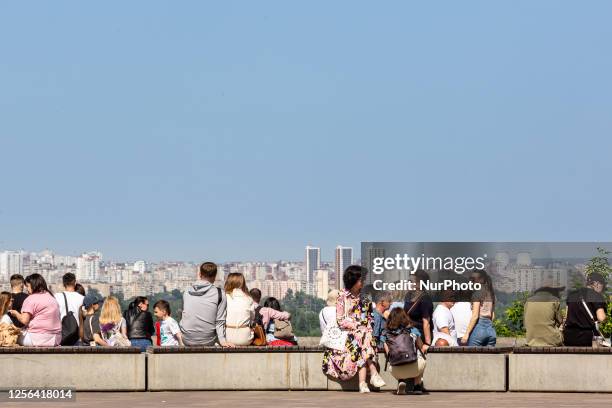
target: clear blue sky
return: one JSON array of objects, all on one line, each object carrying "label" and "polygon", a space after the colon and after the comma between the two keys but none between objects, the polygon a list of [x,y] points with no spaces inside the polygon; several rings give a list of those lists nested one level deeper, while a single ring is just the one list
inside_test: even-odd
[{"label": "clear blue sky", "polygon": [[612,116],[612,2],[530,1],[503,2],[479,1],[416,2],[314,1],[173,2],[161,1],[85,3],[81,2],[2,2],[0,12],[0,248],[38,250],[48,247],[66,255],[97,249],[111,259],[253,260],[302,259],[306,243],[321,246],[323,259],[331,259],[336,244],[358,246],[360,241],[547,240],[611,240]]}]

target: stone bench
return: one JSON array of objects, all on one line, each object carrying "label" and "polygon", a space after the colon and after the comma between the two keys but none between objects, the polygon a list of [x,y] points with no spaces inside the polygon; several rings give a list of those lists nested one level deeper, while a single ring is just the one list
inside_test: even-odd
[{"label": "stone bench", "polygon": [[230,349],[215,347],[149,347],[148,352],[148,366],[147,373],[148,389],[152,391],[170,390],[174,391],[183,390],[327,390],[327,378],[322,374],[321,367],[324,348],[295,346],[293,347],[239,347]]},{"label": "stone bench", "polygon": [[612,349],[608,348],[574,347],[518,347],[513,349],[513,354],[509,354],[509,367],[508,378],[510,391],[524,391],[579,392],[612,392]]},{"label": "stone bench", "polygon": [[23,388],[71,388],[80,391],[145,391],[146,365],[145,356],[138,348],[132,347],[121,348],[87,347],[15,347],[13,348],[0,348],[0,365],[4,374],[0,377],[0,390]]},{"label": "stone bench", "polygon": [[[325,376],[321,370],[324,347],[244,347],[229,349],[214,347],[152,347],[148,349],[148,362],[147,377],[148,389],[153,391],[172,390],[358,390],[358,377],[342,382]],[[427,388],[433,391],[463,390],[468,391],[506,391],[506,357],[504,353],[510,352],[512,348],[479,348],[457,347],[453,348],[432,348],[427,357],[428,361],[424,379]],[[379,354],[380,373],[387,384],[382,390],[396,389],[397,381],[392,376],[390,370],[384,371],[385,355]]]}]

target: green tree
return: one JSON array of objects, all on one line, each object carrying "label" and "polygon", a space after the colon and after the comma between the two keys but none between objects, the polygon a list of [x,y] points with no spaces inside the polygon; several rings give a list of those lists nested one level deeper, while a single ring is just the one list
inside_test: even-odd
[{"label": "green tree", "polygon": [[[602,275],[606,281],[609,281],[612,274],[612,269],[608,257],[612,252],[598,246],[597,250],[599,255],[591,258],[586,267],[585,272],[587,278],[594,273],[598,273]],[[609,288],[608,292],[603,295],[607,297],[608,304],[606,312],[608,318],[600,325],[600,329],[603,335],[608,337],[612,335],[612,295]]]},{"label": "green tree", "polygon": [[494,326],[496,330],[497,335],[501,337],[519,337],[525,335],[524,320],[524,307],[529,295],[526,291],[519,294],[503,312],[494,322]]}]

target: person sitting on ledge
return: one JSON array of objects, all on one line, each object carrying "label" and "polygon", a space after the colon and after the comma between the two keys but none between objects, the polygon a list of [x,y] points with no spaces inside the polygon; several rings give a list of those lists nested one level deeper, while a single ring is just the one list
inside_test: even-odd
[{"label": "person sitting on ledge", "polygon": [[432,317],[433,337],[432,344],[438,347],[447,346],[458,346],[456,329],[453,315],[451,309],[454,304],[454,293],[451,291],[444,291],[442,294],[442,300],[435,309]]},{"label": "person sitting on ledge", "polygon": [[568,295],[567,302],[567,317],[563,333],[564,346],[590,347],[593,343],[593,337],[597,335],[596,330],[596,322],[600,323],[606,320],[606,301],[602,293],[605,293],[606,281],[602,275],[598,273],[591,273],[587,279],[587,287],[573,291]]},{"label": "person sitting on ledge", "polygon": [[292,346],[297,345],[297,339],[293,333],[292,327],[289,321],[290,315],[288,312],[283,312],[279,301],[273,297],[268,297],[264,303],[264,307],[259,310],[269,309],[281,314],[279,318],[268,318],[268,321],[263,321],[264,326],[266,333],[266,339],[269,346]]},{"label": "person sitting on ledge", "polygon": [[142,352],[146,351],[146,348],[152,345],[155,340],[155,332],[152,315],[148,310],[150,304],[146,296],[137,296],[129,305],[127,310],[122,313],[127,325],[127,335],[132,345],[132,346],[140,348]]},{"label": "person sitting on ledge", "polygon": [[24,301],[20,313],[13,309],[9,313],[25,326],[18,341],[21,346],[30,346],[51,347],[60,345],[62,334],[62,329],[59,305],[55,298],[48,288],[45,280],[40,274],[35,273],[28,276],[25,280],[26,285],[29,295]]},{"label": "person sitting on ledge", "polygon": [[206,262],[200,265],[199,278],[183,295],[183,307],[182,318],[179,324],[184,344],[188,346],[213,346],[218,344],[224,347],[234,347],[234,345],[226,340],[226,314],[227,302],[226,297],[222,290],[213,285],[217,274],[217,265],[212,262]]},{"label": "person sitting on ledge", "polygon": [[526,329],[526,346],[539,347],[547,346],[552,347],[561,346],[563,341],[560,328],[563,320],[560,308],[560,292],[566,288],[564,287],[555,286],[551,280],[543,282],[543,286],[535,290],[534,294],[528,298],[524,306],[524,326]]},{"label": "person sitting on ledge", "polygon": [[103,300],[98,298],[93,293],[85,296],[83,303],[83,307],[85,310],[82,316],[82,321],[80,325],[80,336],[82,345],[94,347],[97,346],[110,346],[102,337],[99,319],[99,314],[97,313]]},{"label": "person sitting on ledge", "polygon": [[160,322],[159,337],[160,335],[160,346],[184,346],[181,333],[180,328],[175,319],[171,317],[171,310],[169,302],[163,299],[158,301],[154,304],[154,313]]},{"label": "person sitting on ledge", "polygon": [[346,268],[342,277],[345,288],[338,297],[336,309],[336,319],[339,328],[348,332],[344,350],[327,349],[324,354],[322,366],[324,374],[345,382],[358,374],[359,380],[359,393],[369,393],[370,390],[366,381],[368,369],[370,373],[370,384],[379,389],[386,384],[379,374],[375,364],[377,356],[376,342],[372,334],[373,328],[372,303],[366,298],[360,297],[367,269],[358,265],[351,265]]},{"label": "person sitting on ledge", "polygon": [[227,276],[224,288],[227,301],[226,328],[226,335],[227,341],[239,346],[245,346],[250,345],[253,340],[254,335],[251,329],[251,324],[254,317],[254,303],[249,293],[244,275],[240,273],[231,273]]}]

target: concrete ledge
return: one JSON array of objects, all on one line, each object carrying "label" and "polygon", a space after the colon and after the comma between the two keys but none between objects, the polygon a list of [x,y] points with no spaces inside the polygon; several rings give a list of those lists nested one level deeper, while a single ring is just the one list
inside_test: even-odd
[{"label": "concrete ledge", "polygon": [[303,352],[285,352],[277,350],[273,352],[207,352],[201,353],[175,352],[166,353],[162,351],[149,353],[147,374],[149,391],[207,390],[327,390],[327,380],[321,370],[323,351]]},{"label": "concrete ledge", "polygon": [[143,353],[109,352],[89,352],[73,353],[67,356],[65,352],[24,352],[20,353],[0,353],[0,364],[3,374],[0,378],[0,390],[20,388],[72,388],[78,391],[143,391],[147,388],[145,382],[146,370],[146,357]]},{"label": "concrete ledge", "polygon": [[598,354],[590,352],[579,354],[566,352],[556,353],[539,353],[530,352],[522,354],[518,353],[509,355],[509,391],[536,391],[573,392],[612,392],[612,353]]}]

